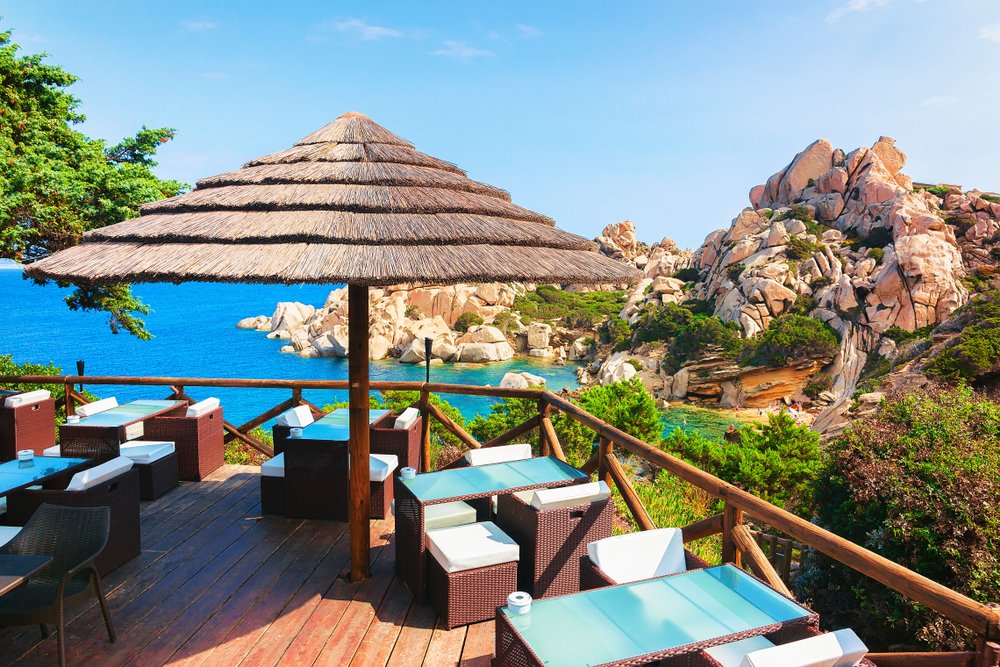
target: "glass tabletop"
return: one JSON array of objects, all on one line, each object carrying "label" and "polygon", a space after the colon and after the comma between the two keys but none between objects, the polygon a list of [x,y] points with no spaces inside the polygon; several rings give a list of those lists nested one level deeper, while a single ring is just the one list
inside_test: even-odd
[{"label": "glass tabletop", "polygon": [[120,427],[181,405],[184,401],[166,400],[136,400],[81,419],[76,425],[81,426],[106,427]]},{"label": "glass tabletop", "polygon": [[[349,441],[349,408],[339,408],[303,428],[301,436],[288,436],[293,439],[297,437],[312,440]],[[371,424],[389,412],[388,410],[369,410],[369,424]]]},{"label": "glass tabletop", "polygon": [[62,457],[41,457],[37,456],[31,461],[8,461],[0,464],[0,496],[14,489],[31,484],[37,481],[65,471],[86,461],[87,459]]},{"label": "glass tabletop", "polygon": [[522,487],[536,486],[563,481],[569,481],[588,477],[585,473],[553,457],[542,457],[516,461],[444,470],[420,474],[411,479],[401,480],[419,501],[427,502],[476,494],[487,494]]},{"label": "glass tabletop", "polygon": [[731,564],[666,577],[588,591],[582,593],[532,602],[530,612],[524,615],[513,615],[503,606],[502,613],[546,666],[594,665],[632,658],[809,616],[809,610],[784,597]]}]

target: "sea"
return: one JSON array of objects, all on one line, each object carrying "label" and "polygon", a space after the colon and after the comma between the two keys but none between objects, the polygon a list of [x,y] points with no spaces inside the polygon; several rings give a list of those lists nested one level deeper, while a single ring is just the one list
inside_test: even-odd
[{"label": "sea", "polygon": [[[263,332],[235,328],[236,321],[249,316],[271,315],[279,301],[294,301],[321,306],[334,286],[318,285],[283,286],[200,283],[135,285],[133,290],[153,311],[143,319],[154,338],[145,342],[126,333],[112,334],[105,313],[70,311],[64,300],[71,290],[52,284],[39,286],[24,278],[18,267],[0,263],[0,354],[11,354],[16,362],[52,363],[66,374],[76,374],[76,362],[84,361],[84,375],[341,380],[347,379],[347,360],[332,358],[303,358],[278,351],[285,341],[267,338]],[[431,381],[496,387],[506,372],[526,371],[544,377],[550,390],[577,389],[576,364],[557,365],[548,361],[518,357],[511,361],[488,364],[445,364],[431,367]],[[289,397],[288,390],[191,387],[188,392],[193,398],[219,397],[229,421],[242,424]],[[714,411],[682,406],[664,410],[664,433],[679,428],[714,436],[722,433],[730,419]],[[424,380],[425,367],[386,360],[370,363],[372,380]],[[121,402],[145,398],[163,398],[169,391],[164,387],[93,386],[91,391],[102,396],[114,396]],[[496,398],[450,395],[444,397],[467,418],[488,413]],[[303,397],[318,405],[347,400],[346,391],[305,390]]]}]

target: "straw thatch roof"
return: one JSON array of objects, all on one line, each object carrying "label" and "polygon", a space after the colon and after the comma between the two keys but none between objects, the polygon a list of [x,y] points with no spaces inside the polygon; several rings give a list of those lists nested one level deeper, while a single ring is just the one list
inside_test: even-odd
[{"label": "straw thatch roof", "polygon": [[619,283],[636,279],[633,268],[601,255],[593,242],[555,228],[552,219],[513,204],[505,191],[468,179],[460,168],[417,151],[412,145],[363,115],[349,112],[287,149],[251,161],[238,170],[200,180],[192,192],[143,206],[138,218],[85,233],[83,243],[28,266],[27,274],[86,283],[211,281],[277,283],[315,282],[384,285],[405,282],[433,283],[504,281]]}]

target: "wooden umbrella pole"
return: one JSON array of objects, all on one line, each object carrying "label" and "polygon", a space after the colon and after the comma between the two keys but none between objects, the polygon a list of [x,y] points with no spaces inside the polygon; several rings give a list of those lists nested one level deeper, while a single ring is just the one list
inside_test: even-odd
[{"label": "wooden umbrella pole", "polygon": [[369,459],[370,452],[369,427],[369,301],[367,286],[348,285],[349,331],[349,419],[350,439],[349,446],[350,458],[349,481],[349,524],[351,559],[351,580],[357,582],[370,577],[369,499],[370,494]]}]

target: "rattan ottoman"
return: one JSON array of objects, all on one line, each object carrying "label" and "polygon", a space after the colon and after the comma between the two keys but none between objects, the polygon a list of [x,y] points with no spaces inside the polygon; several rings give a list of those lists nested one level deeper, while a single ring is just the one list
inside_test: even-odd
[{"label": "rattan ottoman", "polygon": [[[428,533],[427,582],[430,603],[448,629],[493,618],[498,607],[505,604],[509,594],[517,590],[518,545],[490,521],[434,530]],[[477,560],[486,563],[475,567]]]},{"label": "rattan ottoman", "polygon": [[530,592],[536,599],[579,592],[581,583],[580,562],[587,557],[587,543],[611,536],[612,531],[613,511],[610,498],[550,509],[537,509],[528,504],[523,497],[529,492],[499,496],[496,524],[522,546],[519,564],[519,590]]},{"label": "rattan ottoman", "polygon": [[221,407],[198,417],[188,417],[184,415],[167,415],[152,418],[146,421],[144,439],[168,441],[174,442],[178,461],[178,469],[179,479],[183,481],[199,481],[224,464],[224,422],[223,411]]},{"label": "rattan ottoman", "polygon": [[157,499],[178,486],[178,454],[174,452],[158,460],[148,463],[135,462],[134,466],[139,474],[140,499],[149,501]]},{"label": "rattan ottoman", "polygon": [[55,413],[54,400],[50,398],[38,402],[16,407],[4,407],[2,398],[17,394],[5,394],[0,400],[0,462],[15,459],[17,451],[30,448],[39,456],[43,455],[44,449],[55,444]]},{"label": "rattan ottoman", "polygon": [[[277,455],[262,465],[260,479],[261,511],[266,514],[286,515],[287,510],[286,496],[287,490],[284,466],[285,453]],[[383,519],[390,515],[393,498],[393,476],[389,475],[384,481],[370,481],[370,518],[377,519]]]}]

